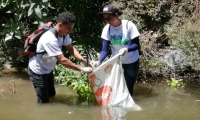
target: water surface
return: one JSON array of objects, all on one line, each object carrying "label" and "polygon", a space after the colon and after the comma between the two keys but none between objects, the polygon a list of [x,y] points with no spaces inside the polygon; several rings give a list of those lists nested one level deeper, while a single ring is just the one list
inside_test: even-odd
[{"label": "water surface", "polygon": [[[103,108],[95,105],[91,105],[83,104],[84,105],[77,104],[77,95],[69,88],[64,87],[56,84],[57,95],[51,99],[51,103],[43,105],[38,105],[36,102],[36,97],[35,92],[26,72],[19,73],[12,71],[0,78],[0,89],[5,90],[4,96],[0,94],[0,120],[103,120],[101,119],[108,120],[190,120],[200,120],[200,100],[196,99],[200,96],[195,95],[193,89],[189,88],[176,92],[164,83],[159,85],[137,85],[134,90],[134,100],[142,109],[142,111],[133,111],[125,109],[119,108]],[[8,88],[13,85],[14,80],[17,90],[15,94]]]}]

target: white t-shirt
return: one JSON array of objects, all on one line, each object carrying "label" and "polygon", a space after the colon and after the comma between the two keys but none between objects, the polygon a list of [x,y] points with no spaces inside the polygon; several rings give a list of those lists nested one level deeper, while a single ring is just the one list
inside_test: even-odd
[{"label": "white t-shirt", "polygon": [[[120,26],[116,27],[111,26],[108,24],[104,27],[102,32],[101,37],[102,39],[110,41],[112,46],[112,56],[117,55],[119,51],[121,48],[128,47],[128,44],[130,40],[134,38],[139,36],[140,35],[139,31],[138,31],[136,26],[133,22],[126,20],[122,20],[122,22]],[[123,64],[127,64],[132,63],[138,60],[139,56],[139,54],[138,50],[137,50],[126,53],[123,57],[122,55],[122,62]],[[109,29],[109,25],[110,27],[110,32]]]},{"label": "white t-shirt", "polygon": [[40,38],[37,45],[37,49],[36,52],[42,52],[46,51],[46,53],[42,54],[37,54],[29,59],[29,66],[32,71],[37,74],[47,74],[51,72],[54,68],[57,62],[57,59],[54,57],[63,54],[61,50],[62,46],[66,46],[70,44],[71,44],[71,40],[69,35],[65,36],[65,38],[63,41],[63,36],[58,36],[58,38],[56,38],[56,36],[50,31],[48,31],[44,33]]}]

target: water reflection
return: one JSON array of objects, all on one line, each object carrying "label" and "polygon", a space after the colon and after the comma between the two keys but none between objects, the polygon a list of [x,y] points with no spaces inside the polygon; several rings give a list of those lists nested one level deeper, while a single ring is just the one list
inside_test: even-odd
[{"label": "water reflection", "polygon": [[129,108],[115,107],[109,107],[103,106],[102,109],[102,120],[123,120],[123,118],[127,113],[129,111],[141,111],[139,110],[133,110]]},{"label": "water reflection", "polygon": [[[26,72],[19,73],[15,72],[10,72],[12,73],[6,74],[0,78],[0,88],[5,91],[3,97],[0,93],[0,120],[72,120],[70,119],[77,120],[186,120],[190,119],[192,120],[196,120],[200,118],[200,102],[194,94],[194,90],[188,88],[183,91],[176,92],[170,91],[169,87],[164,84],[160,85],[140,85],[135,87],[134,92],[134,100],[142,109],[142,111],[133,111],[129,109],[120,108],[116,107],[109,107],[89,106],[86,104],[82,104],[78,103],[77,96],[71,89],[57,85],[56,86],[57,95],[51,99],[51,103],[43,105],[37,104],[37,99],[32,85]],[[14,94],[9,90],[9,86],[13,85],[14,80],[17,90],[15,94]]]}]

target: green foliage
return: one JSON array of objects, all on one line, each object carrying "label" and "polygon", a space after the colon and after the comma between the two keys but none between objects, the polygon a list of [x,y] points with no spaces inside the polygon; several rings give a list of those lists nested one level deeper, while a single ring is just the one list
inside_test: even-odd
[{"label": "green foliage", "polygon": [[168,85],[172,87],[175,91],[180,88],[185,88],[185,84],[182,79],[176,80],[178,79],[172,78],[168,80],[167,81]]},{"label": "green foliage", "polygon": [[144,56],[140,56],[140,65],[139,74],[138,72],[139,76],[143,76],[145,80],[149,80],[152,76],[158,76],[162,77],[162,74],[164,77],[163,69],[166,69],[167,65],[166,63],[162,62],[161,61],[157,59],[152,57],[152,58]]},{"label": "green foliage", "polygon": [[44,20],[44,22],[50,20],[47,16],[48,14],[47,9],[51,9],[51,7],[48,2],[49,1],[42,0],[44,1],[36,0],[31,0],[33,1],[27,0],[8,0],[6,1],[2,1],[6,3],[2,3],[0,9],[2,17],[3,16],[0,20],[1,21],[0,38],[2,44],[0,46],[3,47],[2,51],[7,61],[11,62],[12,67],[17,67],[19,71],[20,70],[27,66],[28,59],[26,56],[24,59],[23,48],[24,42],[26,37],[40,25]]},{"label": "green foliage", "polygon": [[83,53],[86,57],[88,53],[89,54],[96,56],[96,54],[92,53],[88,50],[91,46],[95,47],[94,51],[99,51],[100,47],[99,45],[101,42],[99,35],[101,30],[101,24],[97,24],[99,20],[99,16],[95,13],[99,12],[98,7],[105,0],[99,1],[77,0],[61,0],[59,1],[47,0],[2,0],[0,7],[0,12],[2,16],[0,19],[0,40],[5,42],[4,48],[2,52],[7,56],[7,61],[11,62],[12,67],[16,67],[22,69],[27,66],[28,61],[28,57],[23,54],[23,48],[24,42],[27,36],[36,29],[40,26],[49,21],[56,21],[58,14],[67,10],[75,14],[77,18],[77,22],[76,22],[74,30],[70,36],[75,42],[77,46],[83,46],[84,51]]},{"label": "green foliage", "polygon": [[[5,15],[3,20],[2,18],[1,20],[3,24],[0,25],[4,28],[3,29],[0,33],[2,35],[5,37],[5,41],[14,39],[19,40],[22,38],[22,33],[24,30],[29,29],[32,31],[39,26],[36,25],[34,28],[34,24],[41,24],[42,21],[47,22],[45,21],[52,20],[52,18],[48,20],[48,17],[46,17],[48,14],[47,9],[51,9],[51,7],[48,2],[48,0],[44,1],[46,0],[41,1],[37,0],[28,1],[30,0],[23,0],[17,1],[19,0],[15,0],[13,1],[9,1],[2,9],[1,7],[1,11],[5,12],[4,15]],[[32,20],[32,23],[30,23],[30,20]],[[33,26],[30,28],[28,27]]]},{"label": "green foliage", "polygon": [[55,78],[57,82],[64,86],[68,86],[72,88],[78,95],[78,100],[81,102],[87,102],[89,104],[94,104],[96,101],[92,87],[90,86],[88,74],[83,74],[79,72],[70,70],[65,68],[65,67],[60,64],[57,64],[55,67],[54,72]]},{"label": "green foliage", "polygon": [[183,79],[169,78],[171,79],[169,79],[166,81],[169,87],[170,88],[166,88],[166,91],[170,96],[174,94],[177,95],[181,95],[185,93],[184,91],[185,89],[186,84],[184,83]]},{"label": "green foliage", "polygon": [[1,70],[3,66],[6,61],[6,56],[4,52],[3,52],[5,48],[4,42],[1,42],[0,40],[0,57],[1,55],[0,60],[0,70]]},{"label": "green foliage", "polygon": [[140,30],[144,30],[142,29],[146,28],[149,30],[163,30],[164,28],[164,24],[169,21],[171,17],[170,14],[170,8],[171,4],[169,2],[167,3],[163,3],[162,1],[158,1],[150,0],[151,1],[143,0],[138,0],[134,1],[134,0],[129,1],[122,3],[124,2],[113,0],[109,0],[111,1],[110,3],[114,4],[120,8],[123,12],[124,14],[120,18],[127,19],[134,22]]},{"label": "green foliage", "polygon": [[187,62],[186,65],[190,66],[194,69],[196,70],[200,70],[200,36],[200,21],[198,21],[194,23],[192,21],[188,21],[188,23],[178,28],[181,28],[179,29],[175,29],[174,27],[173,31],[168,31],[169,38],[171,38],[173,44],[175,45],[176,49],[180,49],[187,57],[186,58],[191,62]]}]

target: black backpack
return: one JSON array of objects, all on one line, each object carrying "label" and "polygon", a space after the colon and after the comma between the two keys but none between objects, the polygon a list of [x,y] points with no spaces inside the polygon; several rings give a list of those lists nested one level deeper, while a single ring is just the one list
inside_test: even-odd
[{"label": "black backpack", "polygon": [[31,57],[37,54],[41,54],[46,53],[46,51],[38,53],[36,53],[37,45],[38,42],[40,38],[45,32],[49,30],[57,37],[58,37],[56,30],[54,27],[56,25],[52,22],[47,22],[49,23],[45,24],[45,26],[41,27],[36,30],[30,35],[29,35],[25,41],[24,48],[24,53],[29,56]]}]

